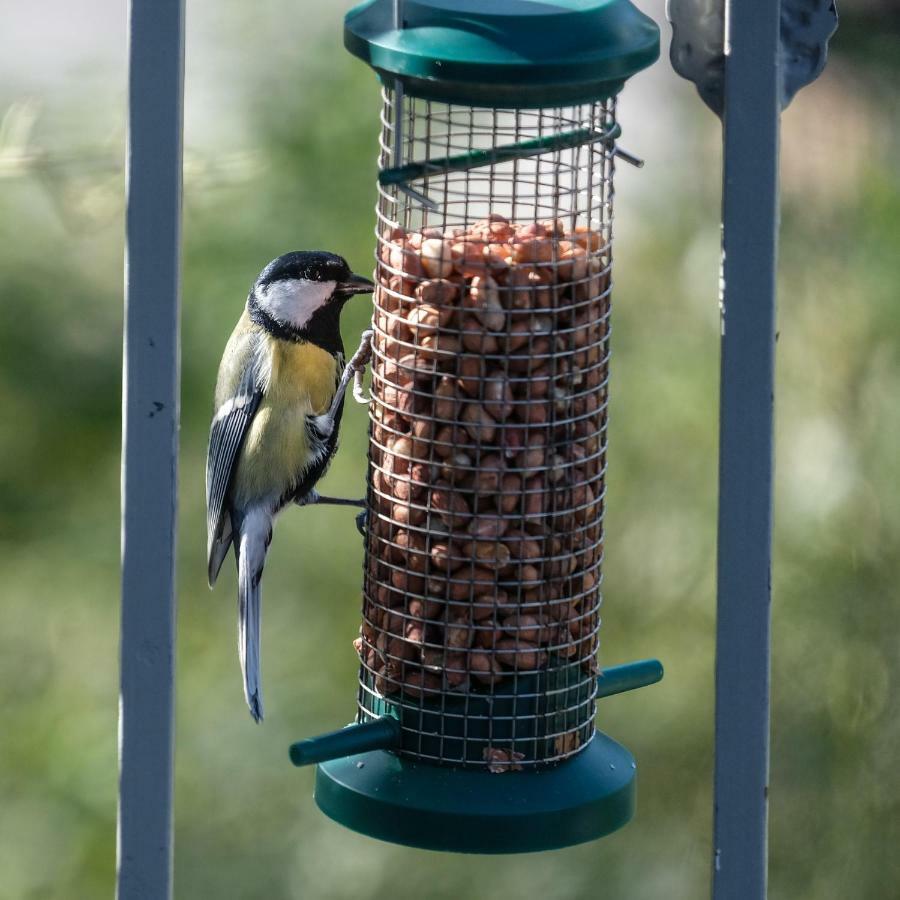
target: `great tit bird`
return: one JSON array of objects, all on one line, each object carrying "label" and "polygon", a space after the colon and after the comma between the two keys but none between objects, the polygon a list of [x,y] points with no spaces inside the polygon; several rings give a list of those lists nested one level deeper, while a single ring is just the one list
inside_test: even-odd
[{"label": "great tit bird", "polygon": [[361,501],[346,501],[321,497],[314,489],[335,454],[346,386],[368,357],[370,332],[365,332],[360,348],[346,367],[338,317],[349,297],[374,290],[371,280],[352,273],[343,257],[318,250],[282,254],[263,269],[250,291],[244,311],[227,343],[219,369],[207,459],[208,582],[212,588],[229,548],[233,545],[238,571],[239,617],[239,652],[246,702],[255,721],[263,719],[260,683],[260,581],[276,515],[291,501],[302,505],[325,502],[361,505]]}]

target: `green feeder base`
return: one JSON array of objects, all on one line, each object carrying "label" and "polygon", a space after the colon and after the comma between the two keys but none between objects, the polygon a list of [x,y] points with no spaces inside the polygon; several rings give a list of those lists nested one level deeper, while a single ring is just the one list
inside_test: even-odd
[{"label": "green feeder base", "polygon": [[378,839],[424,849],[469,853],[517,853],[556,849],[596,839],[625,825],[633,816],[635,792],[635,763],[629,751],[599,731],[583,751],[556,766],[517,772],[495,774],[479,770],[446,767],[412,761],[380,749],[318,764],[314,799],[325,814],[345,827]]}]

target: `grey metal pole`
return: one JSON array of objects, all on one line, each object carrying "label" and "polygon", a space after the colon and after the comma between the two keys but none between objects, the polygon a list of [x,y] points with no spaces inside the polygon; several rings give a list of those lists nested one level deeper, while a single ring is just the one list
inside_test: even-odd
[{"label": "grey metal pole", "polygon": [[759,900],[766,896],[769,711],[773,425],[775,323],[775,275],[778,223],[778,150],[780,113],[799,89],[815,80],[826,65],[828,41],[838,25],[834,0],[667,0],[667,14],[674,28],[669,57],[676,72],[696,85],[700,97],[724,122],[722,341],[720,427],[716,728],[713,900]]},{"label": "grey metal pole", "polygon": [[127,230],[123,400],[121,673],[119,743],[120,769],[117,845],[117,897],[121,900],[161,900],[172,896],[172,810],[175,601],[175,541],[179,407],[180,242],[183,97],[183,0],[131,0],[129,12],[129,122],[127,160]]},{"label": "grey metal pole", "polygon": [[713,900],[764,900],[767,887],[767,805],[769,761],[769,712],[774,360],[775,336],[775,277],[778,223],[778,159],[781,86],[779,71],[780,0],[728,0],[724,95],[723,276],[721,364],[716,690]]}]

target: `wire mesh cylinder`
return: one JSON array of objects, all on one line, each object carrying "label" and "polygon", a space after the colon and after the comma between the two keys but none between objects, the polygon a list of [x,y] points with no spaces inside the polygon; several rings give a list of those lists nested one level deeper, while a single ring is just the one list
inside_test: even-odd
[{"label": "wire mesh cylinder", "polygon": [[[402,723],[403,755],[449,764],[487,767],[496,772],[555,762],[578,752],[594,735],[605,482],[613,159],[612,142],[597,139],[615,126],[614,101],[557,109],[492,111],[405,98],[397,115],[397,95],[385,90],[379,161],[381,170],[428,162],[424,177],[409,185],[379,187],[367,539],[360,655],[359,720],[394,714]],[[592,135],[563,147],[559,135]]]}]

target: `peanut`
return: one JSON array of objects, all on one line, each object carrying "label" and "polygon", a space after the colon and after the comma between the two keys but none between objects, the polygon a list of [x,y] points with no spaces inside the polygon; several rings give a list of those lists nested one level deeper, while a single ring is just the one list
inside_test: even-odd
[{"label": "peanut", "polygon": [[458,362],[458,383],[464,392],[473,397],[478,396],[484,374],[485,364],[482,356],[465,355]]},{"label": "peanut", "polygon": [[[363,624],[354,648],[377,691],[436,699],[442,690],[471,691],[509,676],[511,670],[533,671],[547,664],[547,649],[579,666],[589,678],[597,641],[597,586],[602,555],[608,346],[609,266],[602,232],[555,219],[517,224],[492,213],[468,229],[428,227],[416,232],[389,225],[380,236],[375,315],[370,511]],[[557,750],[577,747],[578,731],[564,734]],[[509,750],[493,748],[509,766],[517,761]]]},{"label": "peanut", "polygon": [[442,683],[440,677],[420,669],[410,669],[403,674],[402,692],[418,699],[424,698],[428,699],[437,697],[441,691]]},{"label": "peanut", "polygon": [[434,404],[433,409],[435,417],[442,420],[454,420],[459,406],[459,401],[456,387],[451,376],[443,375],[434,391]]},{"label": "peanut", "polygon": [[568,241],[562,241],[558,244],[559,254],[556,270],[559,279],[563,281],[580,281],[586,277],[588,270],[588,260],[585,248],[578,244],[574,244]]},{"label": "peanut", "polygon": [[469,676],[466,654],[462,652],[456,652],[447,654],[444,670],[446,681],[449,688],[464,690],[468,684]]},{"label": "peanut", "polygon": [[[481,458],[473,480],[473,490],[482,495],[488,495],[493,494],[500,490],[505,466],[502,457],[496,453],[488,453]],[[466,465],[472,466],[471,460],[466,456]]]},{"label": "peanut", "polygon": [[548,235],[548,231],[546,225],[540,222],[533,222],[516,225],[514,229],[516,236],[521,239],[532,238],[542,238]]},{"label": "peanut", "polygon": [[497,338],[485,330],[483,325],[473,317],[466,317],[462,324],[461,343],[465,349],[472,353],[494,355],[499,351],[499,344]]},{"label": "peanut", "polygon": [[471,646],[474,639],[475,633],[469,623],[468,618],[464,613],[456,616],[447,623],[444,633],[445,645],[448,649],[467,649]]},{"label": "peanut", "polygon": [[[415,291],[415,297],[422,302],[442,308],[448,307],[456,301],[460,290],[456,284],[444,278],[426,280],[416,286]],[[441,324],[448,325],[453,315],[453,309],[449,308],[446,320]]]},{"label": "peanut", "polygon": [[459,353],[462,348],[460,339],[454,335],[440,332],[436,332],[425,335],[419,342],[420,353],[427,359],[433,359],[439,363],[445,363],[451,361],[453,356]]},{"label": "peanut", "polygon": [[464,556],[475,560],[480,564],[501,569],[508,565],[511,557],[509,548],[504,544],[497,541],[483,540],[479,539],[463,544],[460,549],[460,553]]},{"label": "peanut", "polygon": [[452,316],[453,310],[446,307],[439,308],[428,304],[421,304],[410,312],[406,320],[412,336],[420,341],[425,337],[436,333],[441,324],[442,312],[447,312]]},{"label": "peanut", "polygon": [[465,240],[452,245],[453,261],[454,269],[465,278],[487,274],[488,262],[486,256],[487,244],[479,240]]},{"label": "peanut", "polygon": [[518,236],[512,244],[513,256],[514,261],[519,264],[539,264],[552,262],[555,249],[552,241],[547,238],[526,236]]},{"label": "peanut", "polygon": [[497,283],[489,274],[472,278],[468,293],[464,295],[462,302],[463,308],[470,309],[475,317],[490,331],[499,331],[504,328],[506,316],[504,308],[500,301]]},{"label": "peanut", "polygon": [[394,537],[394,545],[391,559],[398,565],[406,564],[410,571],[420,573],[424,572],[427,558],[424,537],[418,532],[403,529],[397,531]]},{"label": "peanut", "polygon": [[508,381],[503,379],[493,378],[484,382],[484,397],[483,404],[486,411],[498,422],[504,421],[513,412],[513,398],[511,386]]},{"label": "peanut", "polygon": [[552,274],[546,269],[526,265],[513,267],[506,275],[507,290],[503,292],[506,307],[512,310],[550,309],[553,302],[553,294],[551,289],[552,279]]},{"label": "peanut", "polygon": [[539,650],[539,645],[535,643],[517,639],[504,638],[496,643],[496,658],[503,664],[522,670],[532,670],[538,668],[547,655]]},{"label": "peanut", "polygon": [[472,517],[467,528],[467,532],[479,541],[483,541],[496,540],[502,537],[505,532],[507,525],[507,521],[503,518],[494,515],[480,514]]},{"label": "peanut", "polygon": [[596,252],[601,248],[602,237],[599,232],[591,230],[588,226],[582,225],[577,225],[570,239],[575,243],[589,251]]},{"label": "peanut", "polygon": [[393,569],[391,572],[391,583],[397,590],[404,593],[421,594],[425,588],[425,581],[421,576],[405,572],[399,569]]},{"label": "peanut", "polygon": [[474,678],[485,684],[493,684],[502,678],[502,670],[499,665],[493,654],[486,652],[470,651],[468,655],[468,662],[469,670]]},{"label": "peanut", "polygon": [[421,266],[430,278],[442,279],[450,275],[453,269],[453,260],[452,245],[450,241],[435,236],[422,241],[420,251]]},{"label": "peanut", "polygon": [[395,272],[408,278],[417,279],[421,278],[425,271],[422,260],[408,242],[402,245],[393,244],[389,253],[389,265]]},{"label": "peanut", "polygon": [[546,639],[546,634],[541,622],[536,616],[528,614],[516,614],[503,619],[501,626],[503,631],[522,642],[527,642],[535,644]]},{"label": "peanut", "polygon": [[500,491],[497,501],[498,510],[502,513],[506,515],[513,513],[518,506],[521,500],[521,487],[522,483],[519,475],[514,473],[504,473],[501,479]]},{"label": "peanut", "polygon": [[508,531],[505,537],[505,542],[510,551],[512,558],[523,561],[539,559],[542,554],[541,548],[538,542],[522,531]]},{"label": "peanut", "polygon": [[391,515],[394,521],[402,525],[410,525],[414,526],[421,525],[425,519],[425,510],[418,505],[409,503],[394,503],[391,509]]},{"label": "peanut", "polygon": [[475,443],[488,443],[492,442],[496,433],[496,424],[494,420],[482,405],[472,402],[465,404],[460,418],[467,432]]},{"label": "peanut", "polygon": [[431,549],[431,559],[434,566],[448,573],[452,572],[463,564],[464,558],[464,545],[460,548],[455,548],[453,544],[441,542],[433,545]]},{"label": "peanut", "polygon": [[429,497],[431,508],[436,511],[450,528],[457,528],[464,527],[471,518],[471,511],[462,496],[454,490],[447,482],[439,481],[432,490]]}]

